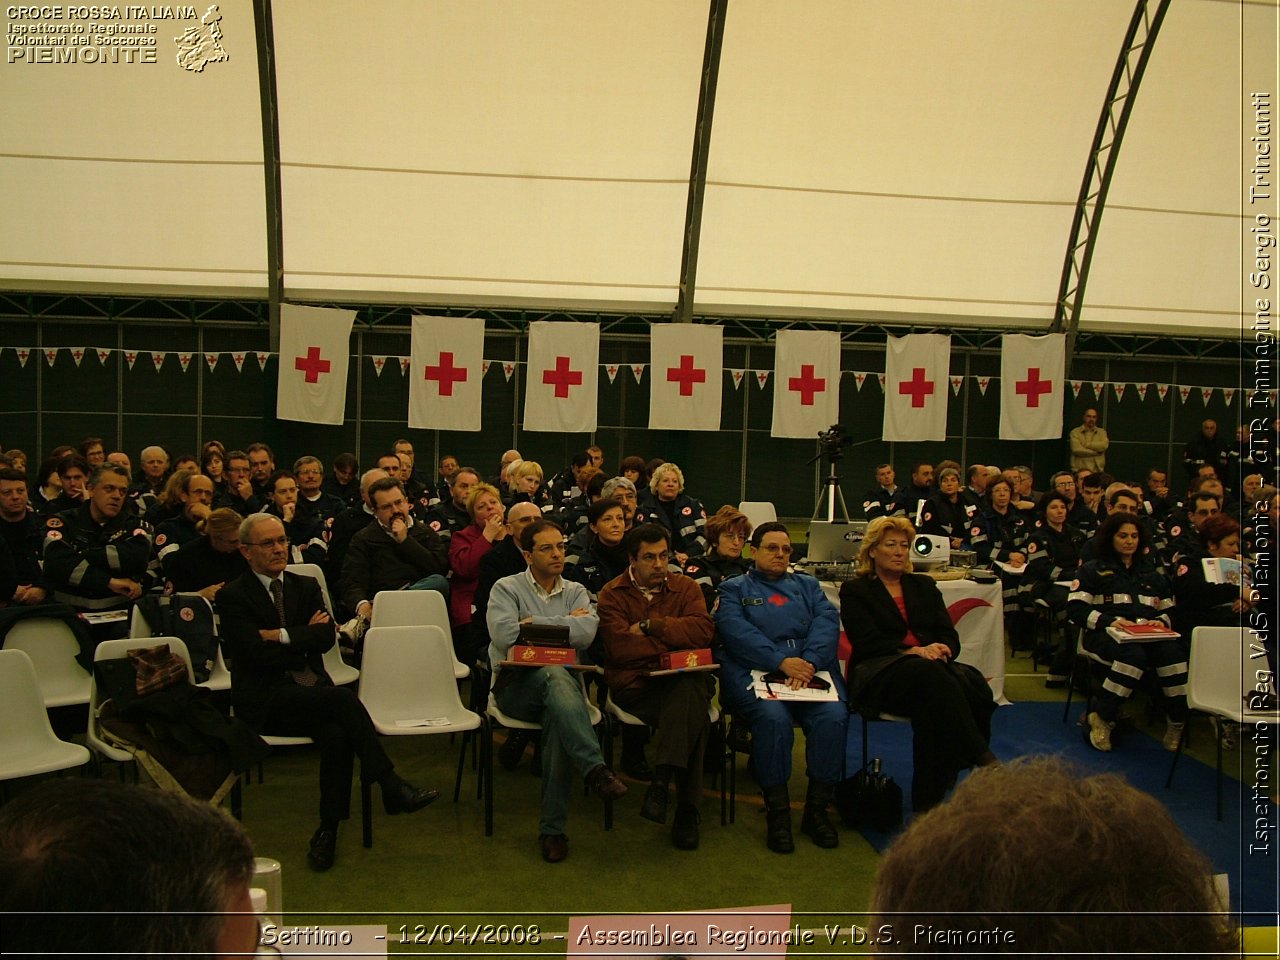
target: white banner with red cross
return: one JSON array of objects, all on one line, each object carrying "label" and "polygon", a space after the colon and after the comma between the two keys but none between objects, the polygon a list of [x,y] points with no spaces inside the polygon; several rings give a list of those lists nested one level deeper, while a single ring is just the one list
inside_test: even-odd
[{"label": "white banner with red cross", "polygon": [[524,428],[530,431],[553,432],[591,432],[596,429],[599,362],[599,325],[592,323],[539,321],[530,324],[529,348],[526,375]]},{"label": "white banner with red cross", "polygon": [[409,428],[476,432],[481,430],[484,331],[485,325],[483,318],[416,316],[412,318],[409,375],[409,400],[408,423]]},{"label": "white banner with red cross", "polygon": [[945,440],[947,419],[947,386],[949,374],[950,336],[938,334],[917,334],[887,338],[883,439],[893,441]]},{"label": "white banner with red cross", "polygon": [[840,357],[840,341],[837,332],[787,330],[777,333],[775,352],[772,436],[811,439],[839,421]]},{"label": "white banner with red cross", "polygon": [[350,334],[356,315],[356,311],[282,304],[280,310],[279,375],[277,393],[277,419],[340,426],[344,421],[350,347]]},{"label": "white banner with red cross", "polygon": [[650,409],[649,428],[712,431],[720,430],[723,378],[723,328],[719,326],[682,324],[655,324],[650,326]]},{"label": "white banner with red cross", "polygon": [[1001,398],[999,438],[1009,440],[1031,440],[1060,438],[1063,432],[1062,413],[1064,405],[1065,334],[1048,334],[1039,336],[1009,334],[1002,337],[1000,394]]}]

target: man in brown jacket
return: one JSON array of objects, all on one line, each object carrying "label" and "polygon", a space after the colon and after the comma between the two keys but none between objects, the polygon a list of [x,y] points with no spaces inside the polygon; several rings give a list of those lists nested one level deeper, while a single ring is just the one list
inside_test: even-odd
[{"label": "man in brown jacket", "polygon": [[682,574],[669,572],[670,540],[665,527],[645,523],[629,532],[625,541],[629,562],[628,569],[605,585],[598,597],[598,612],[605,651],[605,678],[616,705],[656,728],[654,775],[641,807],[641,816],[665,824],[671,782],[677,787],[677,804],[672,833],[673,844],[680,849],[695,849],[699,841],[699,807],[702,791],[702,774],[713,682],[708,672],[697,671],[653,677],[648,673],[661,668],[662,653],[710,647],[715,630],[696,582]]}]

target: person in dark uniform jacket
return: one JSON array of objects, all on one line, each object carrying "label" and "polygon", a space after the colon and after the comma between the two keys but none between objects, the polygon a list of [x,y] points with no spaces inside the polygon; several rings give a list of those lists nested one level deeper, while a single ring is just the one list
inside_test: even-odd
[{"label": "person in dark uniform jacket", "polygon": [[308,858],[314,869],[327,870],[334,863],[338,824],[349,817],[353,757],[360,756],[362,781],[380,783],[385,811],[390,814],[416,811],[434,800],[438,793],[414,787],[399,777],[383,749],[368,713],[351,690],[335,686],[323,667],[322,656],[336,641],[336,629],[315,579],[286,572],[290,552],[283,525],[277,517],[259,513],[246,518],[240,528],[240,550],[252,569],[219,591],[216,602],[222,637],[227,646],[232,672],[232,702],[237,716],[262,733],[311,737],[320,747],[320,826],[311,840]]},{"label": "person in dark uniform jacket", "polygon": [[997,762],[989,747],[991,718],[996,708],[989,686],[976,668],[954,662],[960,651],[959,638],[936,583],[928,576],[911,573],[910,550],[916,531],[904,517],[882,517],[869,524],[858,559],[858,575],[841,586],[841,619],[852,646],[849,668],[850,703],[856,709],[910,716],[914,732],[912,802],[914,811],[927,810],[941,801],[962,769]]},{"label": "person in dark uniform jacket", "polygon": [[730,505],[724,505],[707,521],[706,533],[710,548],[703,556],[690,558],[683,571],[700,586],[709,613],[715,613],[718,586],[724,580],[744,574],[753,567],[751,561],[742,558],[743,549],[752,532],[752,524],[745,514]]},{"label": "person in dark uniform jacket", "polygon": [[1252,588],[1239,581],[1211,582],[1206,575],[1204,560],[1208,559],[1240,561],[1241,527],[1234,518],[1220,513],[1207,518],[1198,529],[1200,543],[1196,549],[1181,556],[1175,566],[1173,577],[1173,591],[1175,603],[1172,613],[1173,626],[1188,644],[1195,626],[1219,626],[1240,627],[1243,616],[1251,607]]},{"label": "person in dark uniform jacket", "polygon": [[675,463],[664,463],[652,472],[648,495],[642,499],[636,513],[634,524],[655,523],[665,526],[672,535],[671,552],[683,565],[690,557],[704,554],[708,545],[705,536],[706,513],[701,502],[685,493],[684,475]]}]

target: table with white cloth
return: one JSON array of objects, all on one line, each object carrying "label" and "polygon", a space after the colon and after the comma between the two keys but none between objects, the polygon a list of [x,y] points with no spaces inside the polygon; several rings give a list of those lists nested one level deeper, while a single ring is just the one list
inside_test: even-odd
[{"label": "table with white cloth", "polygon": [[[938,580],[946,606],[959,635],[961,649],[957,660],[979,669],[989,683],[996,703],[1002,705],[1010,703],[1004,695],[1005,668],[1006,662],[1004,640],[1002,587],[1000,582],[983,583],[967,579]],[[839,582],[821,581],[825,595],[839,609]],[[840,640],[840,659],[846,663],[852,649],[842,629]]]}]

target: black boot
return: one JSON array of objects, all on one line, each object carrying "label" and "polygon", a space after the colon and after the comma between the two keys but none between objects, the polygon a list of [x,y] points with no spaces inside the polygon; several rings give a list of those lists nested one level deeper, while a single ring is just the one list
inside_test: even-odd
[{"label": "black boot", "polygon": [[839,843],[838,833],[828,817],[827,808],[833,796],[835,786],[810,779],[800,830],[812,838],[816,845],[822,848],[835,848]]},{"label": "black boot", "polygon": [[791,811],[787,784],[780,784],[764,789],[767,824],[767,845],[770,850],[779,853],[789,853],[794,851]]}]

